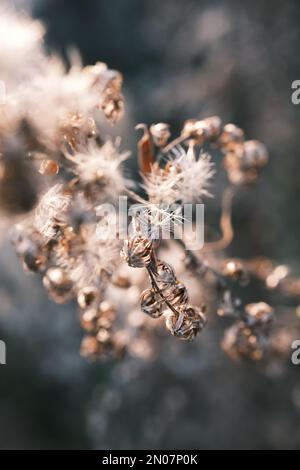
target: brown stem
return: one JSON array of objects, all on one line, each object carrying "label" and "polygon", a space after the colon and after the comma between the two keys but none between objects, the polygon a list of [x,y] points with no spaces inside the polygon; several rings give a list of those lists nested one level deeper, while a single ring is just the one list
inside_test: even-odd
[{"label": "brown stem", "polygon": [[222,250],[226,248],[233,240],[234,232],[232,225],[232,202],[234,194],[234,187],[230,186],[224,190],[222,201],[222,212],[220,222],[220,226],[222,234],[222,239],[215,241],[206,243],[201,250],[202,253]]},{"label": "brown stem", "polygon": [[189,138],[189,136],[187,135],[180,135],[180,136],[176,138],[172,141],[165,147],[162,149],[162,153],[165,154],[169,152],[173,148],[177,145],[178,145]]},{"label": "brown stem", "polygon": [[150,267],[147,267],[147,270],[150,277],[152,286],[156,292],[157,293],[159,294],[162,299],[168,307],[175,315],[179,316],[179,312],[175,309],[165,297],[162,292],[159,288],[156,282]]}]

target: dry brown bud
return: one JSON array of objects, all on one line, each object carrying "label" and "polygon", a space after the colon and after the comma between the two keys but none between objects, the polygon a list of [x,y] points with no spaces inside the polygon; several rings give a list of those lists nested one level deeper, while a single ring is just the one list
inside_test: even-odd
[{"label": "dry brown bud", "polygon": [[245,307],[245,311],[249,317],[249,323],[257,325],[258,324],[266,324],[270,323],[273,319],[273,309],[271,306],[264,302],[257,302],[259,303],[255,303],[247,304]]},{"label": "dry brown bud", "polygon": [[82,341],[80,350],[80,354],[84,357],[97,357],[98,354],[100,350],[98,341],[97,340],[94,336],[85,336]]},{"label": "dry brown bud", "polygon": [[66,274],[62,269],[57,267],[52,267],[54,268],[49,268],[43,278],[43,283],[48,292],[48,294],[55,302],[59,303],[63,303],[69,301],[72,295],[72,289],[73,285],[71,281]]},{"label": "dry brown bud", "polygon": [[236,145],[241,144],[244,142],[244,131],[235,125],[230,123],[224,126],[223,131],[218,140],[218,143],[221,148],[222,151],[225,152],[231,151],[235,149]]},{"label": "dry brown bud", "polygon": [[111,124],[115,124],[122,116],[124,111],[124,100],[121,91],[122,84],[123,78],[121,74],[116,71],[111,70],[107,72],[108,79],[101,100],[101,109],[103,110],[106,117]]},{"label": "dry brown bud", "polygon": [[127,262],[129,266],[141,268],[149,265],[151,261],[152,253],[152,241],[142,236],[138,235],[130,238],[124,242],[124,246],[121,252],[122,258]]},{"label": "dry brown bud", "polygon": [[205,141],[210,140],[214,140],[218,136],[221,131],[221,122],[220,117],[214,116],[202,120],[198,120],[194,119],[188,120],[184,123],[184,126],[182,131],[182,135],[195,140],[195,143],[202,145]]},{"label": "dry brown bud", "polygon": [[94,287],[83,287],[79,292],[77,298],[78,303],[80,307],[80,308],[84,309],[90,306],[97,298],[98,294],[98,290]]},{"label": "dry brown bud", "polygon": [[70,147],[72,150],[76,150],[80,144],[84,143],[90,138],[95,136],[97,132],[96,125],[94,119],[84,116],[79,113],[72,113],[67,115],[61,122],[59,128],[60,134]]},{"label": "dry brown bud", "polygon": [[109,329],[112,325],[116,317],[116,314],[115,309],[112,303],[108,301],[104,301],[99,305],[98,312],[98,317],[97,324],[99,327]]},{"label": "dry brown bud", "polygon": [[206,323],[206,318],[202,310],[196,307],[189,306],[183,310],[181,310],[178,316],[174,313],[169,314],[166,321],[166,325],[167,329],[171,332],[171,334],[183,340],[192,341],[198,333],[202,330]]},{"label": "dry brown bud", "polygon": [[164,291],[164,295],[167,300],[173,307],[177,309],[182,308],[188,303],[188,293],[186,288],[184,284],[183,284],[179,281],[178,280],[175,284]]},{"label": "dry brown bud", "polygon": [[46,268],[47,262],[47,257],[39,250],[34,250],[28,249],[23,255],[23,266],[25,271],[37,272],[42,271]]},{"label": "dry brown bud", "polygon": [[141,295],[141,307],[142,311],[153,318],[157,318],[161,316],[162,314],[162,300],[159,294],[155,292],[151,289],[146,289],[148,290],[143,291]]},{"label": "dry brown bud", "polygon": [[95,332],[97,328],[97,324],[98,314],[97,308],[89,308],[81,313],[80,317],[80,321],[82,328],[89,332]]},{"label": "dry brown bud", "polygon": [[260,168],[266,165],[268,161],[268,153],[265,145],[258,141],[254,140],[248,140],[250,141],[245,141],[244,146],[244,163],[247,167],[252,168],[250,167]]},{"label": "dry brown bud", "polygon": [[154,144],[158,147],[162,147],[166,145],[171,134],[170,133],[170,128],[169,124],[163,123],[158,123],[150,126],[150,132],[153,139]]},{"label": "dry brown bud", "polygon": [[59,167],[58,163],[54,160],[52,160],[46,159],[48,160],[43,160],[40,165],[39,172],[40,174],[48,176],[52,176],[57,175],[59,171]]},{"label": "dry brown bud", "polygon": [[205,119],[204,120],[207,126],[207,132],[206,130],[209,139],[213,140],[217,138],[220,134],[222,129],[222,123],[221,119],[217,116],[213,116]]},{"label": "dry brown bud", "polygon": [[232,184],[252,183],[256,181],[260,171],[267,162],[268,156],[266,148],[261,142],[251,140],[253,141],[247,141],[242,144],[238,144],[224,156],[224,166],[228,174],[228,177]]},{"label": "dry brown bud", "polygon": [[160,261],[158,261],[155,266],[155,270],[153,273],[156,279],[157,284],[162,288],[172,285],[176,282],[176,279],[175,274],[172,267],[168,264],[164,262]]}]

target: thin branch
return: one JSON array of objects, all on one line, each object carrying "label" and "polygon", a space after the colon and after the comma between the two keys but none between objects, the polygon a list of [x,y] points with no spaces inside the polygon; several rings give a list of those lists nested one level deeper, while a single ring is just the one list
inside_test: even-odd
[{"label": "thin branch", "polygon": [[233,187],[229,185],[229,187],[225,189],[222,199],[222,212],[220,222],[220,227],[222,234],[222,239],[215,241],[206,243],[201,250],[202,254],[203,253],[214,251],[219,251],[224,249],[228,247],[233,240],[234,232],[232,225],[232,203],[233,197],[235,192]]}]

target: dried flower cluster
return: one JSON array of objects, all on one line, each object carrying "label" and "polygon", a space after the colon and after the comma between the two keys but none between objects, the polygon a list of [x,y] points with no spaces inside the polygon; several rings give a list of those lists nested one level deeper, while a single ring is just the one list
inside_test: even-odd
[{"label": "dried flower cluster", "polygon": [[151,281],[152,288],[144,290],[141,295],[141,310],[152,318],[158,318],[165,313],[166,319],[166,326],[172,335],[176,336],[181,339],[190,340],[194,339],[197,333],[202,330],[206,322],[206,318],[200,308],[190,306],[188,302],[188,293],[185,285],[178,281],[172,268],[169,264],[156,259],[153,249],[153,244],[151,240],[140,235],[136,235],[126,242],[122,252],[123,257],[131,267],[146,267],[148,273]]},{"label": "dried flower cluster", "polygon": [[[9,40],[0,43],[0,69],[4,74],[7,91],[6,102],[0,109],[0,210],[14,218],[19,213],[27,215],[14,227],[13,242],[26,271],[39,273],[50,298],[60,304],[76,298],[80,312],[80,322],[86,333],[82,343],[81,353],[92,358],[124,354],[125,350],[143,356],[149,353],[153,329],[163,317],[167,329],[172,335],[184,340],[193,340],[206,324],[206,312],[212,307],[198,297],[197,305],[190,301],[193,293],[177,278],[174,268],[160,257],[163,249],[171,254],[179,247],[182,253],[181,271],[191,273],[200,287],[208,283],[214,286],[218,297],[217,311],[220,316],[229,315],[236,321],[225,333],[223,348],[233,358],[261,359],[272,325],[273,309],[263,302],[244,305],[234,293],[233,284],[246,285],[251,274],[263,280],[269,288],[278,288],[299,298],[299,281],[287,282],[287,269],[272,266],[269,261],[253,260],[246,263],[238,259],[222,260],[213,254],[227,247],[232,240],[231,205],[235,191],[242,184],[255,183],[268,158],[265,146],[256,140],[245,140],[244,132],[234,124],[223,124],[218,116],[186,121],[179,136],[171,141],[171,128],[165,123],[136,126],[144,131],[138,143],[138,159],[143,180],[140,188],[145,196],[132,191],[132,185],[124,175],[122,164],[129,154],[120,150],[120,141],[105,137],[103,130],[104,121],[113,124],[123,116],[122,75],[101,63],[83,68],[76,60],[67,71],[58,58],[46,56],[42,46],[43,26],[25,17],[18,18],[11,10],[1,9],[0,20],[9,26]],[[220,225],[222,236],[220,240],[207,242],[199,252],[191,251],[184,237],[175,237],[183,221],[182,208],[184,204],[194,204],[211,195],[211,183],[217,168],[208,152],[210,148],[220,152],[223,157],[223,167],[228,176],[229,186],[224,192]],[[97,209],[101,204],[117,202],[119,195],[126,195],[139,204],[139,210],[133,213],[125,242],[114,235],[117,219],[99,220]],[[17,70],[10,60],[18,56]],[[211,256],[208,261],[203,255],[209,252]]]}]

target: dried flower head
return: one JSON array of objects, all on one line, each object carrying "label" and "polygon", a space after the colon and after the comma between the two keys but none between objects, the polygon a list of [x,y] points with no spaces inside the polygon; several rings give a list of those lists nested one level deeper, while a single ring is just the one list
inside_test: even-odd
[{"label": "dried flower head", "polygon": [[[180,339],[190,341],[205,327],[206,318],[200,290],[208,285],[215,288],[219,315],[232,317],[236,322],[225,333],[223,347],[230,357],[260,359],[266,349],[273,318],[273,309],[264,302],[244,304],[237,295],[232,280],[245,286],[249,273],[264,283],[265,287],[299,298],[300,280],[290,276],[288,268],[265,259],[243,261],[235,258],[227,259],[222,263],[215,253],[225,249],[233,239],[232,200],[240,185],[255,182],[269,159],[264,144],[254,140],[245,140],[244,131],[232,123],[224,125],[218,116],[187,120],[178,136],[170,142],[171,132],[169,123],[142,124],[143,134],[138,143],[138,156],[143,182],[144,198],[132,191],[132,181],[125,177],[123,164],[130,153],[121,150],[121,141],[102,134],[103,121],[113,124],[123,116],[122,75],[100,62],[85,68],[73,54],[68,70],[58,57],[48,56],[43,48],[42,39],[44,30],[41,24],[0,6],[0,65],[7,88],[7,103],[0,111],[0,210],[12,215],[28,213],[23,222],[16,227],[13,243],[25,269],[39,274],[50,297],[59,304],[77,298],[80,322],[85,332],[81,348],[81,355],[93,358],[123,357],[125,350],[140,357],[150,357],[154,350],[152,337],[164,318],[168,332]],[[211,185],[216,169],[210,150],[221,153],[229,184],[223,193],[220,223],[221,238],[207,241],[200,252],[193,252],[187,247],[187,236],[177,237],[179,225],[184,223],[183,204],[196,204],[211,195]],[[118,240],[117,217],[106,219],[100,215],[101,204],[114,203],[122,194],[128,194],[133,201],[138,203],[138,210],[132,211],[127,240]],[[198,298],[198,306],[189,305],[192,298]],[[186,284],[177,279],[177,271]]]},{"label": "dried flower head", "polygon": [[167,143],[169,139],[171,134],[170,132],[170,128],[169,124],[163,123],[159,123],[151,125],[150,130],[151,135],[153,139],[154,143],[157,147],[164,147]]},{"label": "dried flower head", "polygon": [[183,340],[192,341],[195,337],[203,328],[206,322],[206,318],[203,312],[199,308],[193,307],[189,307],[181,311],[177,317],[174,313],[170,313],[167,318],[166,325],[167,329],[171,332],[171,334]]},{"label": "dried flower head", "polygon": [[73,286],[72,282],[68,277],[67,273],[62,270],[61,268],[57,267],[52,267],[47,270],[43,278],[43,284],[47,291],[49,296],[57,303],[63,303],[69,301],[72,295],[72,290]]},{"label": "dried flower head", "polygon": [[159,293],[154,291],[153,289],[148,289],[144,291],[143,291],[141,295],[141,307],[142,311],[153,318],[157,318],[161,316],[163,308],[162,299]]},{"label": "dried flower head", "polygon": [[138,235],[132,237],[128,240],[125,241],[124,246],[121,253],[122,258],[129,264],[129,266],[142,268],[150,264],[151,260],[152,248],[152,241],[142,236]]}]

